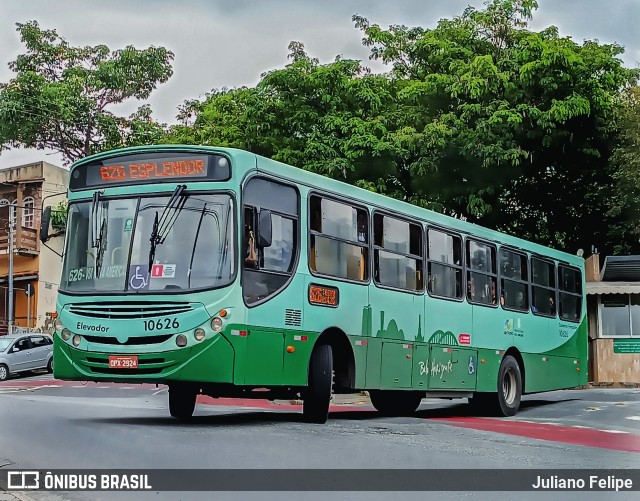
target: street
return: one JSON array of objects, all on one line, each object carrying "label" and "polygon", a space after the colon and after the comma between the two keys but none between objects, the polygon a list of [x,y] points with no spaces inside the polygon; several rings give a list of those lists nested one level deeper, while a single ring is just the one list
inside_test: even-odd
[{"label": "street", "polygon": [[[208,468],[328,468],[417,469],[421,468],[492,469],[521,468],[598,468],[627,469],[640,467],[640,389],[571,390],[525,396],[519,414],[513,418],[476,418],[469,415],[463,400],[425,399],[415,418],[381,418],[361,395],[340,396],[326,425],[311,425],[300,421],[300,406],[290,403],[274,404],[264,401],[200,398],[193,422],[181,423],[168,416],[166,388],[146,385],[65,382],[53,380],[50,375],[38,374],[14,378],[0,384],[0,463],[5,469],[158,468]],[[28,493],[34,500],[85,499],[280,499],[296,499],[292,493],[152,493],[79,492],[75,493]],[[542,493],[497,493],[490,494],[490,499],[541,499]],[[563,499],[601,498],[602,493],[564,493]],[[480,496],[488,493],[449,492],[444,497],[454,499]],[[377,499],[374,493],[344,493],[344,499]],[[428,499],[437,493],[405,493],[404,498]],[[304,498],[323,499],[336,493],[303,493]],[[616,498],[631,499],[634,493],[618,493]]]}]

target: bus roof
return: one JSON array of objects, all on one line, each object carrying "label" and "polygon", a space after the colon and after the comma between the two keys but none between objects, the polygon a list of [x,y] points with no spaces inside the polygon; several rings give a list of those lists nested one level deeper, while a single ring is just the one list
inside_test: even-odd
[{"label": "bus roof", "polygon": [[584,266],[584,260],[580,257],[471,223],[358,187],[255,154],[242,149],[210,146],[170,144],[130,147],[104,152],[86,157],[73,163],[70,171],[71,175],[74,168],[89,162],[122,155],[157,151],[212,152],[226,153],[234,161],[245,161],[245,172],[236,172],[239,179],[243,179],[248,172],[257,168],[260,171],[307,186],[308,188],[331,193],[351,199],[358,202],[420,220],[431,222],[436,225],[500,244],[519,248],[528,252],[545,256],[580,267]]}]

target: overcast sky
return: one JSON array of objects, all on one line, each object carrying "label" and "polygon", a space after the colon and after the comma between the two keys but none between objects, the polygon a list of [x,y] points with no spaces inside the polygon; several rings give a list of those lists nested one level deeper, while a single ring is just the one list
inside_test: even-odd
[{"label": "overcast sky", "polygon": [[[131,44],[141,49],[150,45],[167,47],[175,53],[173,77],[154,92],[149,100],[156,118],[164,122],[173,123],[177,106],[186,99],[196,98],[213,88],[256,85],[262,72],[285,66],[289,41],[303,41],[309,54],[329,63],[339,54],[346,58],[368,59],[369,50],[361,44],[362,34],[352,26],[351,15],[359,14],[384,27],[393,24],[433,27],[440,18],[459,15],[468,4],[481,9],[484,0],[180,0],[0,0],[0,82],[9,81],[13,75],[6,65],[23,51],[14,24],[36,19],[42,28],[52,28],[74,45],[106,44],[112,50]],[[586,39],[597,39],[604,43],[616,42],[627,48],[623,58],[627,67],[638,67],[640,63],[640,40],[637,26],[640,21],[640,0],[538,0],[540,6],[530,27],[539,30],[552,24],[558,26],[561,35],[570,36],[578,43]],[[41,151],[14,150],[0,154],[0,169],[42,159],[60,164],[59,156]],[[127,115],[143,102],[133,101],[110,110]],[[367,63],[374,69],[381,69],[377,64]]]}]

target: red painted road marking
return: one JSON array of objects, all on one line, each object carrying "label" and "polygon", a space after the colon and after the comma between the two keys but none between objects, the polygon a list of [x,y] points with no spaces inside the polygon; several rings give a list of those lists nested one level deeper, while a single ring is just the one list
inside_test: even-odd
[{"label": "red painted road marking", "polygon": [[566,426],[502,420],[486,418],[466,417],[452,417],[450,418],[430,418],[429,420],[443,422],[447,424],[459,427],[506,434],[549,441],[630,452],[640,453],[640,436],[628,433],[613,433],[594,429],[570,427]]}]

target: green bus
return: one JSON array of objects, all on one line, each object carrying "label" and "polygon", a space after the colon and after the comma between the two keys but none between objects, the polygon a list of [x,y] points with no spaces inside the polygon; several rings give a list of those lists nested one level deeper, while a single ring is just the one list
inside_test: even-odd
[{"label": "green bus", "polygon": [[[211,147],[166,145],[119,149],[77,160],[70,172],[68,220],[54,336],[54,377],[66,380],[167,384],[170,415],[184,420],[192,416],[197,396],[303,400],[302,413],[307,422],[325,423],[333,394],[368,390],[373,406],[385,415],[406,415],[416,411],[423,397],[467,398],[475,411],[510,416],[518,411],[522,394],[576,387],[587,383],[587,332],[583,259],[377,194],[241,150]],[[41,238],[47,239],[48,223],[44,216]]]}]

